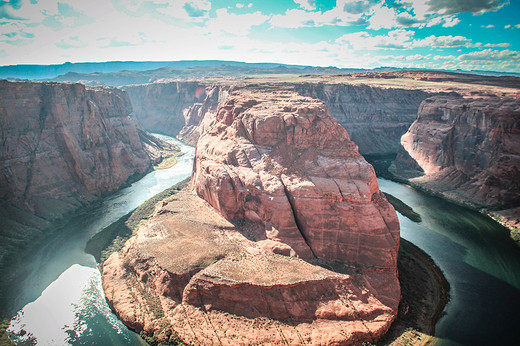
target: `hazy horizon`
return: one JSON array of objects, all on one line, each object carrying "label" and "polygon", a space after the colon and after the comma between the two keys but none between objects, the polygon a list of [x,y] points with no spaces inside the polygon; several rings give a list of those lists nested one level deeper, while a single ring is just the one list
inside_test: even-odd
[{"label": "hazy horizon", "polygon": [[373,68],[382,67],[493,71],[520,73],[520,3],[501,0],[468,0],[463,2],[442,0],[396,0],[388,1],[366,0],[266,0],[262,1],[186,0],[171,1],[159,0],[100,0],[64,2],[57,0],[12,0],[0,3],[0,65],[39,64],[46,65],[70,62],[152,61],[209,60],[243,61],[249,63],[268,62],[295,65],[348,68]]}]

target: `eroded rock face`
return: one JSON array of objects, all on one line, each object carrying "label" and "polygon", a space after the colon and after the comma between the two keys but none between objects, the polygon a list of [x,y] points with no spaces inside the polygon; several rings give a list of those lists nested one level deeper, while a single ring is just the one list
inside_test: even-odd
[{"label": "eroded rock face", "polygon": [[210,85],[199,82],[166,82],[158,83],[125,86],[124,88],[128,93],[133,106],[136,117],[145,129],[177,137],[188,143],[195,145],[197,140],[200,135],[213,119],[220,102],[226,98],[229,87],[218,85]]},{"label": "eroded rock face", "polygon": [[121,320],[132,328],[164,340],[175,337],[188,344],[269,344],[356,345],[365,342],[376,342],[388,329],[396,315],[400,297],[400,290],[396,269],[399,229],[396,213],[379,190],[373,169],[360,155],[345,130],[329,115],[323,102],[287,91],[265,92],[252,89],[241,89],[233,92],[219,108],[214,121],[199,139],[191,184],[193,191],[183,190],[157,204],[154,215],[142,225],[120,252],[113,253],[103,265],[103,286],[108,301]]},{"label": "eroded rock face", "polygon": [[124,92],[111,88],[92,88],[77,84],[18,82],[0,81],[1,142],[0,147],[0,198],[17,207],[48,219],[61,216],[65,212],[71,211],[103,194],[117,189],[133,174],[146,172],[150,165],[150,159],[143,147],[128,98]]},{"label": "eroded rock face", "polygon": [[[476,98],[470,97],[436,97],[427,99],[421,104],[417,119],[401,140],[403,150],[397,158],[397,163],[423,171],[423,176],[411,180],[456,200],[484,206],[520,206],[520,98],[512,96],[490,96]],[[393,167],[397,174],[401,173]]]},{"label": "eroded rock face", "polygon": [[400,139],[415,119],[417,115],[417,111],[422,101],[432,94],[430,92],[419,90],[396,88],[384,88],[375,86],[363,85],[308,83],[295,84],[294,90],[303,95],[319,99],[325,102],[330,113],[348,132],[352,141],[358,145],[361,154],[373,154],[396,153],[399,147]]},{"label": "eroded rock face", "polygon": [[[250,229],[244,224],[232,224],[193,192],[184,190],[158,204],[154,215],[140,227],[136,235],[127,242],[121,252],[113,253],[103,265],[103,286],[108,302],[123,322],[138,332],[142,331],[163,341],[174,338],[190,345],[282,344],[358,345],[364,342],[375,342],[386,332],[396,315],[400,295],[399,285],[395,273],[388,271],[360,270],[334,262],[321,261],[322,267],[295,257],[273,255],[258,242],[250,240]],[[334,267],[342,273],[326,269]]]},{"label": "eroded rock face", "polygon": [[315,257],[346,262],[360,266],[395,271],[399,238],[399,224],[394,210],[379,190],[374,170],[357,151],[357,147],[349,138],[348,134],[329,114],[323,102],[288,92],[263,93],[240,90],[231,95],[219,109],[215,122],[198,141],[192,184],[197,193],[229,220],[247,220],[256,226],[254,238],[275,253],[311,258]]}]

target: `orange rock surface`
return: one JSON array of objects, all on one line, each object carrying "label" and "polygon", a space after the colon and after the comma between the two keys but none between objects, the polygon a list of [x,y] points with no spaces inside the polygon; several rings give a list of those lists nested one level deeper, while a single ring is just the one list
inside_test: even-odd
[{"label": "orange rock surface", "polygon": [[233,92],[219,108],[214,121],[199,139],[190,190],[183,190],[158,204],[153,216],[140,226],[135,236],[128,241],[121,252],[113,253],[103,265],[103,285],[108,302],[126,325],[164,341],[175,337],[188,344],[279,344],[346,345],[377,341],[388,329],[395,318],[400,297],[396,266],[399,237],[399,227],[395,211],[379,191],[373,169],[358,153],[345,130],[330,116],[323,102],[285,91],[271,92],[243,89]]},{"label": "orange rock surface", "polygon": [[231,220],[245,219],[256,225],[254,238],[276,253],[311,258],[315,257],[346,262],[367,267],[395,271],[399,238],[399,224],[394,210],[379,190],[374,170],[357,151],[357,147],[349,138],[347,133],[328,112],[323,102],[285,91],[270,93],[242,90],[231,95],[219,109],[215,124],[199,138],[192,181],[194,189],[225,217]]}]

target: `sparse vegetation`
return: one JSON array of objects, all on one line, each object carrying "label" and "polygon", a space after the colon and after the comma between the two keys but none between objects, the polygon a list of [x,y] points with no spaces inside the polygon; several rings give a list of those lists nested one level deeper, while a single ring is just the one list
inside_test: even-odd
[{"label": "sparse vegetation", "polygon": [[0,321],[0,346],[14,345],[14,343],[10,340],[6,331],[6,330],[8,327],[10,321],[6,318],[2,318]]},{"label": "sparse vegetation", "polygon": [[420,214],[416,213],[412,208],[399,199],[388,193],[384,193],[388,200],[394,207],[397,211],[411,220],[418,223],[422,221]]},{"label": "sparse vegetation", "polygon": [[105,228],[90,239],[87,244],[85,251],[93,255],[99,263],[103,263],[108,257],[112,253],[121,249],[126,241],[131,237],[136,230],[138,225],[141,221],[149,218],[154,211],[156,203],[174,194],[185,186],[189,180],[187,179],[161,192],[147,200],[133,211],[122,217],[118,220]]}]

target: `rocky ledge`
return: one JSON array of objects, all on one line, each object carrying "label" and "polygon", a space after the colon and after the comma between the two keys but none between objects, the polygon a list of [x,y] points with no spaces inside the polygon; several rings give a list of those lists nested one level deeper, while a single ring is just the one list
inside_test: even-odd
[{"label": "rocky ledge", "polygon": [[439,96],[426,99],[419,109],[417,119],[400,141],[402,146],[392,170],[394,174],[410,179],[411,182],[456,201],[479,207],[493,208],[498,219],[506,218],[504,224],[512,228],[518,224],[520,200],[520,105],[518,94],[509,93],[505,95]]},{"label": "rocky ledge", "polygon": [[215,122],[201,137],[198,143],[191,191],[186,189],[160,202],[151,218],[143,222],[121,251],[112,254],[103,265],[103,285],[108,302],[123,322],[135,330],[165,341],[181,340],[188,344],[358,344],[377,341],[388,329],[395,318],[400,298],[396,261],[399,242],[399,227],[395,211],[380,192],[372,168],[359,154],[345,131],[329,114],[323,102],[286,92],[265,93],[248,90],[234,91],[218,111]]}]

